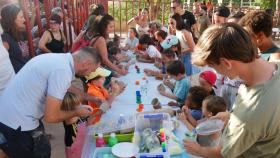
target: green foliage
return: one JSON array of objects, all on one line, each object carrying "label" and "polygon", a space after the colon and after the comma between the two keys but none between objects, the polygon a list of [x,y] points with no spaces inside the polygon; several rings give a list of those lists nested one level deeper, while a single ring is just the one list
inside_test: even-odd
[{"label": "green foliage", "polygon": [[276,0],[255,0],[256,2],[260,4],[261,8],[264,9],[270,8],[275,9],[276,7]]}]

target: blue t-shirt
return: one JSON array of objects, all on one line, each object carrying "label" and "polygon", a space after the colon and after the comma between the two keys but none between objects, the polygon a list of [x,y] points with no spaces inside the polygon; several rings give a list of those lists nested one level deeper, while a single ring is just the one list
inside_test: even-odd
[{"label": "blue t-shirt", "polygon": [[189,111],[195,120],[200,120],[202,117],[202,111],[201,110],[193,109],[189,109]]},{"label": "blue t-shirt", "polygon": [[173,92],[179,99],[178,103],[179,102],[180,103],[184,103],[185,100],[190,87],[190,83],[188,78],[186,77],[180,80],[175,82],[175,87]]},{"label": "blue t-shirt", "polygon": [[128,47],[133,47],[134,48],[138,45],[139,41],[139,39],[135,37],[132,41],[129,37],[127,39],[126,37],[125,44],[126,45],[130,46]]},{"label": "blue t-shirt", "polygon": [[50,53],[36,56],[28,62],[18,73],[10,82],[4,91],[2,96],[0,98],[0,122],[16,130],[20,125],[22,131],[26,131],[36,129],[39,125],[39,120],[44,116],[46,97],[51,96],[56,98],[62,100],[68,88],[70,87],[72,79],[74,78],[74,63],[72,55],[70,53],[66,54],[59,54]]}]

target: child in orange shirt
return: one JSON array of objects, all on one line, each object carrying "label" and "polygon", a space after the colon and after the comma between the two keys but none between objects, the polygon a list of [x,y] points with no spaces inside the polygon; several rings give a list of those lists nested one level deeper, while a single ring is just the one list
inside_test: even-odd
[{"label": "child in orange shirt", "polygon": [[92,119],[87,122],[90,124],[94,124],[98,122],[100,120],[102,113],[106,112],[111,106],[112,103],[115,97],[121,93],[124,89],[124,86],[123,86],[119,84],[114,81],[111,82],[111,92],[110,92],[106,89],[103,86],[105,82],[105,77],[108,77],[111,73],[111,71],[98,67],[100,68],[98,68],[88,76],[86,77],[87,81],[88,88],[87,93],[92,96],[99,98],[103,102],[107,102],[107,104],[102,104],[105,106],[101,106],[99,107],[96,103],[92,102],[89,101],[88,104],[89,105],[93,108],[93,115],[99,115],[93,119]]}]

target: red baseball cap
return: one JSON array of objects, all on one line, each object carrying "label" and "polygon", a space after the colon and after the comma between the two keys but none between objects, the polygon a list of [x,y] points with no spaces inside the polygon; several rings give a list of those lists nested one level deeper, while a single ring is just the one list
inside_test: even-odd
[{"label": "red baseball cap", "polygon": [[214,86],[216,81],[217,77],[215,73],[211,71],[206,71],[202,72],[199,76],[199,77],[204,79],[205,80],[213,86]]}]

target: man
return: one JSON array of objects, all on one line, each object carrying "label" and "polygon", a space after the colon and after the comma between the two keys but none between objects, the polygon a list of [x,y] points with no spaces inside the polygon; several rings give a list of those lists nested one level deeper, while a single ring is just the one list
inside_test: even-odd
[{"label": "man", "polygon": [[61,104],[64,96],[67,90],[70,86],[75,74],[79,76],[85,76],[96,70],[96,69],[100,64],[101,58],[98,52],[94,48],[86,47],[72,54],[55,54],[51,53],[42,55],[35,57],[26,64],[9,84],[0,98],[0,149],[6,153],[8,157],[19,158],[36,158],[34,157],[46,158],[50,157],[50,144],[44,133],[43,126],[40,120],[44,117],[45,122],[52,123],[62,122],[63,120],[78,116],[87,116],[91,114],[90,110],[83,108],[78,108],[75,110],[67,112],[61,110]]},{"label": "man", "polygon": [[1,96],[5,88],[10,80],[14,77],[15,73],[12,65],[10,60],[8,52],[3,45],[2,40],[0,37],[0,96]]},{"label": "man", "polygon": [[280,50],[273,41],[272,36],[273,20],[271,16],[265,12],[263,11],[253,11],[248,13],[247,13],[239,22],[241,26],[242,26],[249,32],[254,43],[259,49],[261,54],[261,56],[264,60],[273,61],[279,61],[280,59]]},{"label": "man", "polygon": [[227,18],[229,17],[230,13],[229,7],[228,9],[226,6],[219,6],[215,12],[214,14],[213,21],[214,19],[214,24],[219,24],[227,22]]},{"label": "man", "polygon": [[193,26],[196,22],[195,18],[193,14],[193,13],[190,12],[186,10],[184,12],[183,7],[183,5],[181,0],[172,0],[171,3],[171,8],[173,12],[174,13],[178,13],[180,15],[187,26],[193,27]]},{"label": "man", "polygon": [[215,147],[202,147],[195,142],[184,141],[185,148],[190,153],[204,157],[223,158],[221,157],[231,158],[240,157],[253,158],[258,157],[273,158],[280,157],[280,145],[279,147],[280,137],[279,133],[280,125],[280,100],[279,96],[280,76],[280,64],[270,63],[260,58],[259,57],[250,37],[248,33],[243,28],[236,24],[232,23],[227,23],[212,26],[204,32],[197,45],[192,59],[194,64],[202,66],[207,65],[215,69],[219,73],[227,76],[231,79],[240,77],[246,83],[239,88],[237,98],[227,124],[223,132],[221,144]]}]

